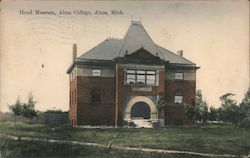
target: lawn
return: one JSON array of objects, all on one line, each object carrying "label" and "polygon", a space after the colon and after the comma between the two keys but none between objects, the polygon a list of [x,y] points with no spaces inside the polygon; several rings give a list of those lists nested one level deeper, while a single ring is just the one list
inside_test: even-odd
[{"label": "lawn", "polygon": [[87,146],[83,146],[67,144],[58,144],[54,143],[22,141],[17,141],[5,139],[0,139],[0,153],[3,158],[81,158],[79,157],[86,158],[167,158],[165,157],[174,158],[205,158],[201,156],[172,154],[152,153],[136,151],[129,151],[113,150],[115,149],[110,150],[103,148],[93,147]]},{"label": "lawn", "polygon": [[[250,129],[240,129],[227,125],[205,125],[189,128],[172,127],[170,128],[142,129],[121,128],[113,129],[90,129],[72,128],[68,126],[52,128],[39,124],[32,124],[21,122],[0,121],[0,133],[18,136],[25,136],[47,138],[55,139],[72,140],[105,144],[111,143],[117,145],[135,147],[141,147],[161,149],[168,149],[200,152],[218,154],[226,154],[247,155],[250,150]],[[120,151],[113,151],[114,155],[123,153]],[[74,150],[81,150],[78,145]],[[143,157],[147,157],[145,154]]]}]

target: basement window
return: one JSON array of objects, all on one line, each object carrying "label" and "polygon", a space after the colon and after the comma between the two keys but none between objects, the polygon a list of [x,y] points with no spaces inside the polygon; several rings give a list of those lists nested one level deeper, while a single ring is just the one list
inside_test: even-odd
[{"label": "basement window", "polygon": [[91,69],[91,76],[101,76],[101,69]]}]

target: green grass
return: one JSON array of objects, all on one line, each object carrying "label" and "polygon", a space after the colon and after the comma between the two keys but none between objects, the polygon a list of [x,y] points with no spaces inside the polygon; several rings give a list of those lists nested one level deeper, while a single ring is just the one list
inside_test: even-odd
[{"label": "green grass", "polygon": [[18,141],[3,139],[0,138],[0,153],[2,157],[7,158],[77,158],[81,157],[88,158],[143,158],[167,158],[165,157],[174,158],[203,158],[202,156],[198,156],[181,154],[171,154],[153,153],[149,153],[137,151],[132,151],[110,150],[103,148],[84,146],[65,144],[50,143],[42,142],[34,142]]},{"label": "green grass", "polygon": [[167,149],[191,151],[218,154],[227,154],[246,155],[250,150],[250,129],[237,129],[228,125],[207,125],[190,128],[167,128],[145,129],[131,129],[127,128],[109,129],[88,129],[72,128],[67,126],[63,127],[59,127],[52,129],[46,126],[37,124],[31,124],[20,122],[0,121],[0,133],[2,133],[19,136],[25,136],[46,138],[59,139],[73,140],[98,143],[103,144],[107,144],[111,143],[117,145],[136,147],[141,147],[161,149]]}]

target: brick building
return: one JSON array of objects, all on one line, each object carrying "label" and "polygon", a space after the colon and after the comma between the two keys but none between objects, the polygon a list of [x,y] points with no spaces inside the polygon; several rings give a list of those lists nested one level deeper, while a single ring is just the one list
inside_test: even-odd
[{"label": "brick building", "polygon": [[122,126],[128,124],[138,119],[142,119],[152,123],[156,122],[162,125],[175,125],[192,124],[193,122],[185,115],[184,108],[187,104],[191,105],[195,102],[196,80],[196,71],[198,68],[195,64],[183,57],[183,51],[178,51],[176,54],[155,44],[139,21],[132,21],[130,26],[123,39],[108,38],[90,50],[78,57],[76,45],[73,45],[73,61],[67,71],[70,77],[70,96],[69,117],[71,125],[103,125]]}]

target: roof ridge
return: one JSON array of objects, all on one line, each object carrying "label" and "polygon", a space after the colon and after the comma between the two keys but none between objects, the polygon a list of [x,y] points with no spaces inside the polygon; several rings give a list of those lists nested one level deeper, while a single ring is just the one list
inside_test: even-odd
[{"label": "roof ridge", "polygon": [[155,55],[159,54],[159,52],[155,43],[144,27],[141,23],[131,23],[130,27],[129,28],[123,38],[123,40],[120,46],[119,53],[118,51],[117,56],[122,56],[127,49],[129,54],[138,49],[140,48],[138,47],[144,47],[148,49],[151,54]]},{"label": "roof ridge", "polygon": [[123,57],[126,53],[130,54],[136,51],[142,47],[153,55],[158,57],[163,60],[169,61],[171,63],[182,64],[193,65],[197,65],[194,63],[182,56],[178,55],[171,51],[167,49],[156,44],[151,37],[142,24],[137,23],[135,24],[131,24],[122,39],[114,38],[107,38],[101,41],[101,42],[91,49],[87,51],[77,58],[87,59],[106,60],[112,60],[117,58],[118,57]]},{"label": "roof ridge", "polygon": [[117,53],[116,57],[119,57],[123,46],[124,44],[125,38],[129,31],[131,27],[131,25],[134,25],[134,23],[132,23],[132,20],[128,30],[127,31],[124,36],[122,40],[118,54]]},{"label": "roof ridge", "polygon": [[[151,40],[155,47],[156,47],[157,51],[156,53],[158,53],[158,51],[157,47],[155,43],[151,37],[146,30],[142,24],[141,23],[138,25],[142,25],[141,26],[148,36],[150,40]],[[150,53],[152,54],[151,51]],[[155,55],[156,55],[156,54],[155,53]]]},{"label": "roof ridge", "polygon": [[123,38],[120,46],[119,51],[116,56],[116,57],[120,57],[118,56],[120,55],[122,46],[123,46],[125,37],[128,31],[127,29],[127,31]]}]

